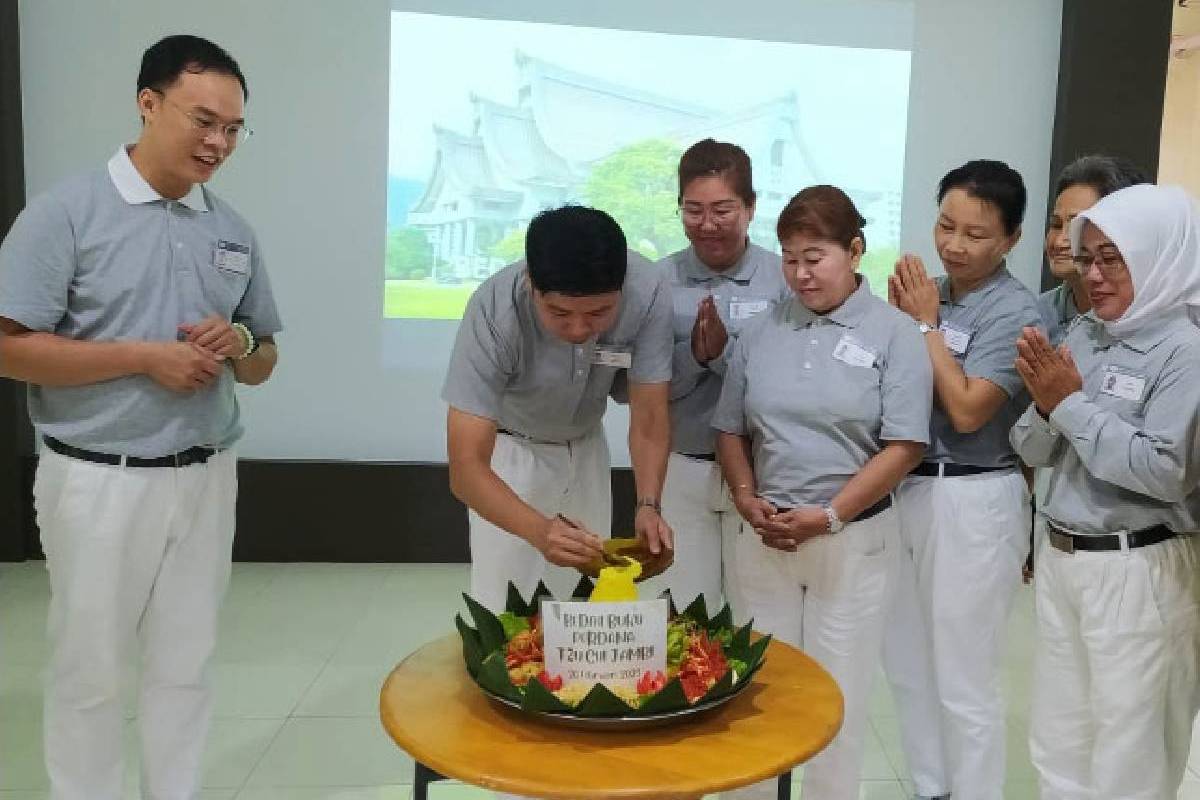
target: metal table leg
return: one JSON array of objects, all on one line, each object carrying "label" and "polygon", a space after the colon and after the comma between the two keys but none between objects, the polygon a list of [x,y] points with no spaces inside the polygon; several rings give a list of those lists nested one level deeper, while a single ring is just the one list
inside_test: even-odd
[{"label": "metal table leg", "polygon": [[[418,761],[415,764],[413,794],[413,800],[427,800],[427,796],[428,784],[433,781],[444,780],[446,777],[440,774]],[[780,800],[785,800],[782,796]]]}]

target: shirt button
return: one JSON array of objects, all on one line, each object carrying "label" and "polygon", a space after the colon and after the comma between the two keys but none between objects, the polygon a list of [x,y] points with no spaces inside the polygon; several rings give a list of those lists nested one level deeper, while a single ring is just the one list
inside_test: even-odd
[{"label": "shirt button", "polygon": [[184,245],[181,241],[176,243],[176,248],[178,249],[182,249]]},{"label": "shirt button", "polygon": [[818,344],[818,340],[814,338],[815,339],[810,340],[810,342],[812,345],[816,345]]},{"label": "shirt button", "polygon": [[809,362],[805,362],[803,366],[804,366],[805,369],[811,369],[811,363]]}]

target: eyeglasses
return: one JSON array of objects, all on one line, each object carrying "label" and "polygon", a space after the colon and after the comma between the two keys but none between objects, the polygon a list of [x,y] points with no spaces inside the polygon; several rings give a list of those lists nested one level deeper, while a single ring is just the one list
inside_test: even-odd
[{"label": "eyeglasses", "polygon": [[1079,275],[1086,276],[1093,264],[1097,265],[1103,278],[1112,278],[1120,276],[1126,268],[1123,258],[1117,249],[1111,246],[1103,246],[1095,253],[1082,252],[1071,259]]},{"label": "eyeglasses", "polygon": [[683,204],[677,209],[677,213],[685,224],[693,226],[702,225],[707,215],[715,226],[723,228],[729,227],[734,223],[741,208],[740,204],[730,202],[725,204],[706,207],[700,204]]},{"label": "eyeglasses", "polygon": [[185,109],[165,96],[162,92],[157,92],[163,99],[164,103],[173,107],[185,116],[189,121],[194,129],[199,132],[202,138],[207,138],[214,133],[220,133],[226,141],[235,145],[245,143],[254,132],[242,123],[224,123],[206,114],[202,114]]}]

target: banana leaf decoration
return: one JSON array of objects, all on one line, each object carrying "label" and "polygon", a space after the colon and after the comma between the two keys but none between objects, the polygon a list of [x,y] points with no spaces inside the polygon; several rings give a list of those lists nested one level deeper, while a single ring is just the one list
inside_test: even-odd
[{"label": "banana leaf decoration", "polygon": [[[731,610],[727,603],[715,616],[709,617],[702,594],[680,613],[666,592],[670,605],[670,616],[688,617],[713,637],[721,630],[733,630],[730,644],[723,649],[727,659],[740,661],[746,665],[745,674],[738,674],[735,684],[732,668],[694,703],[689,704],[678,677],[673,678],[658,692],[644,699],[638,708],[633,708],[602,684],[597,683],[577,706],[572,707],[563,702],[537,680],[531,680],[521,689],[512,683],[505,665],[505,639],[503,627],[497,616],[467,595],[463,594],[474,628],[459,614],[456,618],[456,625],[462,639],[464,660],[469,675],[485,691],[519,705],[524,711],[548,714],[567,714],[579,717],[632,717],[657,715],[702,705],[743,689],[761,666],[771,637],[767,635],[751,642],[752,622],[734,630]],[[554,597],[541,582],[527,602],[510,582],[507,593],[506,611],[526,618],[537,612],[541,599]],[[585,599],[591,594],[592,582],[585,576],[572,594],[572,599]]]}]

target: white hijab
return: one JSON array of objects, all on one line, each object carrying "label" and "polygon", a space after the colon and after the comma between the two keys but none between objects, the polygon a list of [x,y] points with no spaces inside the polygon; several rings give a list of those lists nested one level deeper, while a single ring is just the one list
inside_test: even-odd
[{"label": "white hijab", "polygon": [[1200,215],[1190,195],[1181,187],[1139,184],[1114,192],[1074,218],[1069,228],[1073,254],[1078,255],[1084,223],[1089,220],[1108,237],[1119,250],[1131,275],[1134,292],[1132,303],[1118,320],[1103,322],[1109,333],[1118,338],[1126,337],[1155,320],[1188,312],[1200,311]]}]

